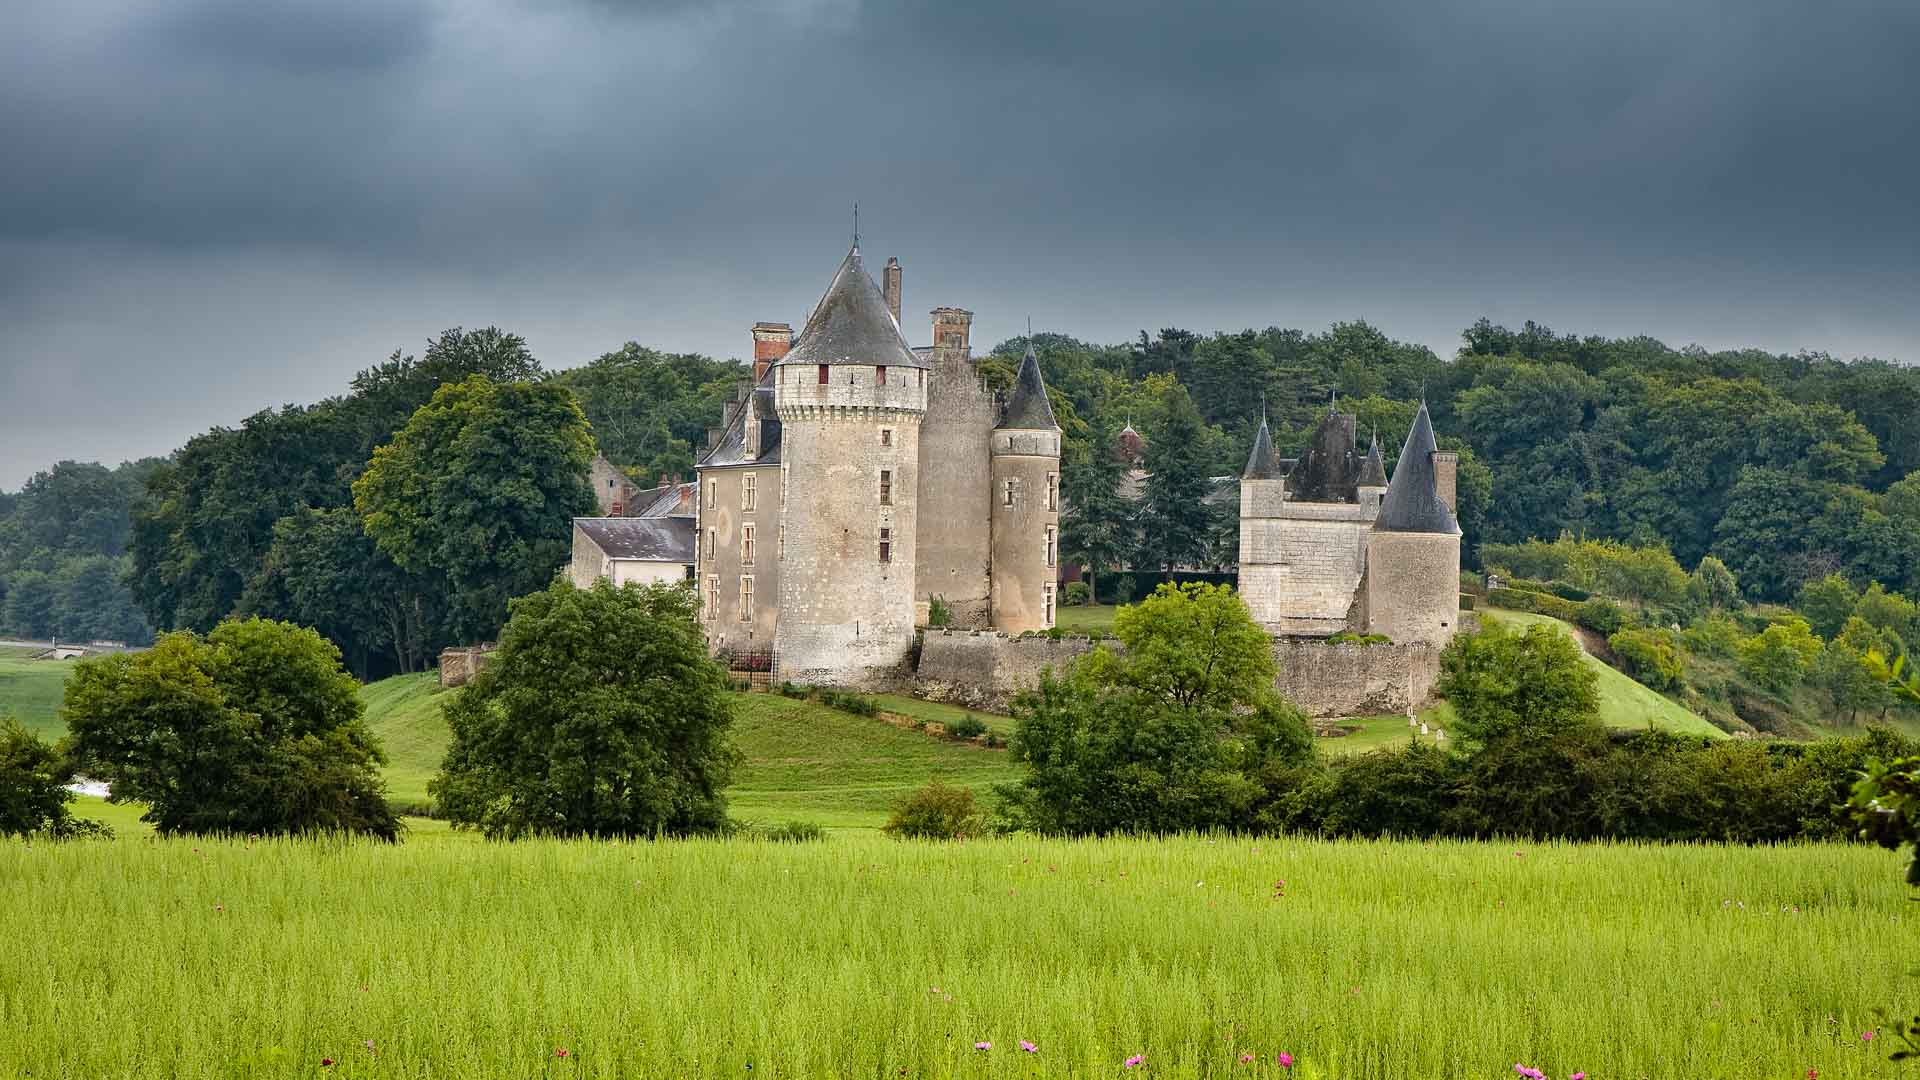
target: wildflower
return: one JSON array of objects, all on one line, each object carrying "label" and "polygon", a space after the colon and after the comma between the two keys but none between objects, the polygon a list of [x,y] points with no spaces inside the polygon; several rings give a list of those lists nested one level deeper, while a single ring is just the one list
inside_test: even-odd
[{"label": "wildflower", "polygon": [[974,1048],[979,1051],[991,1051],[992,1045],[990,1041],[979,1041],[974,1044]]},{"label": "wildflower", "polygon": [[1808,1068],[1806,1075],[1809,1080],[1817,1080],[1818,1074],[1817,1069],[1813,1068]]},{"label": "wildflower", "polygon": [[556,1048],[554,1055],[557,1058],[569,1058],[569,1051],[564,1048]]},{"label": "wildflower", "polygon": [[1241,1064],[1251,1064],[1255,1059],[1253,1055],[1249,1053],[1244,1053],[1239,1056],[1239,1060]]},{"label": "wildflower", "polygon": [[334,1062],[332,1058],[323,1057],[320,1063],[322,1068],[329,1068],[333,1066]]},{"label": "wildflower", "polygon": [[1586,1074],[1583,1072],[1577,1072],[1570,1075],[1569,1080],[1586,1080]]},{"label": "wildflower", "polygon": [[1514,1071],[1518,1074],[1531,1080],[1545,1080],[1545,1075],[1541,1070],[1527,1066],[1517,1062],[1514,1066]]},{"label": "wildflower", "polygon": [[1871,1030],[1862,1033],[1860,1037],[1863,1042],[1871,1042],[1875,1036],[1875,1032]]},{"label": "wildflower", "polygon": [[1276,1061],[1278,1065],[1284,1069],[1290,1069],[1294,1063],[1294,1058],[1288,1053],[1282,1052],[1278,1054]]},{"label": "wildflower", "polygon": [[1136,1054],[1126,1059],[1123,1063],[1125,1067],[1131,1069],[1143,1065],[1145,1060],[1143,1054]]},{"label": "wildflower", "polygon": [[1023,1039],[1018,1042],[1019,1049],[1024,1052],[1031,1053],[1037,1053],[1039,1048],[1033,1042]]}]

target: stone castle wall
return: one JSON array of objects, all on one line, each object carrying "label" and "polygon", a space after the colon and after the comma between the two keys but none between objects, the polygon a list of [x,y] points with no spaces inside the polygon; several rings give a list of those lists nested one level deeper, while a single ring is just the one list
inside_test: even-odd
[{"label": "stone castle wall", "polygon": [[918,697],[994,712],[1006,712],[1015,693],[1036,684],[1042,671],[1051,666],[1057,673],[1092,650],[1095,644],[1086,638],[1015,637],[995,632],[928,630],[923,641],[919,667],[913,676],[911,690]]},{"label": "stone castle wall", "polygon": [[1348,629],[1348,617],[1367,566],[1368,541],[1376,509],[1358,504],[1286,503],[1275,516],[1246,517],[1241,521],[1240,560],[1241,593],[1256,621],[1271,632],[1283,635],[1326,635]]},{"label": "stone castle wall", "polygon": [[1366,607],[1370,631],[1389,636],[1394,642],[1446,644],[1458,630],[1461,615],[1459,601],[1460,543],[1457,534],[1375,532],[1370,536]]},{"label": "stone castle wall", "polygon": [[931,596],[940,596],[952,611],[955,626],[981,629],[988,625],[990,584],[989,465],[988,447],[996,417],[991,393],[985,389],[965,348],[935,347],[929,379],[927,412],[920,429],[918,500],[919,508],[914,592],[918,622],[926,621]]}]

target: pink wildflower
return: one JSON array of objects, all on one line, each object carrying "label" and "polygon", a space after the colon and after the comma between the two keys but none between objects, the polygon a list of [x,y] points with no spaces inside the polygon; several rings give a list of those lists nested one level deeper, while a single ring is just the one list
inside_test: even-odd
[{"label": "pink wildflower", "polygon": [[1540,1070],[1517,1063],[1514,1066],[1514,1071],[1518,1074],[1531,1080],[1545,1080],[1545,1074]]},{"label": "pink wildflower", "polygon": [[569,1051],[564,1048],[555,1048],[554,1056],[558,1058],[565,1058],[569,1057]]},{"label": "pink wildflower", "polygon": [[1294,1058],[1288,1053],[1282,1052],[1278,1054],[1276,1061],[1280,1067],[1290,1069],[1294,1063]]},{"label": "pink wildflower", "polygon": [[1124,1060],[1124,1067],[1131,1069],[1143,1065],[1145,1060],[1143,1054],[1136,1054]]},{"label": "pink wildflower", "polygon": [[329,1058],[323,1057],[320,1063],[322,1068],[328,1068],[332,1067],[334,1063],[333,1059]]},{"label": "pink wildflower", "polygon": [[992,1045],[990,1041],[979,1041],[974,1044],[974,1048],[979,1051],[991,1051]]},{"label": "pink wildflower", "polygon": [[1586,1074],[1583,1072],[1577,1072],[1570,1075],[1569,1080],[1586,1080]]},{"label": "pink wildflower", "polygon": [[1031,1053],[1037,1053],[1038,1049],[1037,1045],[1030,1041],[1023,1039],[1018,1042],[1019,1049],[1024,1052]]},{"label": "pink wildflower", "polygon": [[1254,1055],[1248,1053],[1244,1053],[1239,1056],[1239,1060],[1241,1064],[1250,1064],[1255,1060]]},{"label": "pink wildflower", "polygon": [[1860,1037],[1863,1042],[1871,1042],[1875,1036],[1875,1032],[1871,1030],[1862,1033]]}]

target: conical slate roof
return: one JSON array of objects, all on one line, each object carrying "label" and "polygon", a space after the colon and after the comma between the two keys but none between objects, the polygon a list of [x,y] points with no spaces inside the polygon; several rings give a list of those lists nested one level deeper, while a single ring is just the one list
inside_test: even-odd
[{"label": "conical slate roof", "polygon": [[1372,439],[1369,450],[1362,464],[1357,487],[1387,487],[1388,481],[1385,472],[1376,429]]},{"label": "conical slate roof", "polygon": [[1401,453],[1374,525],[1375,530],[1385,531],[1458,535],[1460,530],[1453,514],[1438,496],[1432,457],[1437,448],[1429,414],[1423,401]]},{"label": "conical slate roof", "polygon": [[1242,479],[1254,480],[1272,480],[1284,478],[1285,472],[1273,447],[1266,418],[1263,414]]},{"label": "conical slate roof", "polygon": [[879,287],[866,272],[857,245],[850,250],[790,351],[778,363],[782,365],[849,365],[927,367],[927,361],[915,355],[902,336]]},{"label": "conical slate roof", "polygon": [[1013,393],[1007,405],[1004,416],[998,427],[1008,429],[1058,430],[1058,425],[1050,404],[1033,345],[1029,343],[1017,375]]}]

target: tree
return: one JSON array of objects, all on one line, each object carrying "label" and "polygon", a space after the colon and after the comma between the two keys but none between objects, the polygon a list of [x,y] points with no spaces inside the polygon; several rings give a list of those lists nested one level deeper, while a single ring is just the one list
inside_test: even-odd
[{"label": "tree", "polygon": [[1139,546],[1134,561],[1137,567],[1169,571],[1181,566],[1207,565],[1214,509],[1205,499],[1212,492],[1211,469],[1204,455],[1204,425],[1187,392],[1177,387],[1167,400],[1167,416],[1150,445],[1149,472],[1135,518]]},{"label": "tree", "polygon": [[1803,585],[1796,595],[1792,606],[1808,623],[1813,633],[1824,640],[1837,636],[1859,602],[1859,594],[1845,577],[1838,574],[1831,574]]},{"label": "tree", "polygon": [[309,629],[263,619],[225,621],[203,639],[187,631],[163,634],[151,650],[82,660],[68,679],[62,710],[75,762],[90,775],[111,783],[110,802],[147,802],[144,818],[162,833],[300,833],[344,831],[396,840],[399,826],[384,797],[376,767],[386,759],[365,723],[355,681],[341,669],[339,649]]},{"label": "tree", "polygon": [[85,819],[74,819],[68,805],[74,796],[65,787],[73,778],[73,769],[56,748],[35,736],[10,716],[0,715],[0,837],[46,836],[56,838],[106,833],[105,828]]},{"label": "tree", "polygon": [[1435,688],[1456,711],[1455,731],[1464,739],[1485,745],[1507,738],[1541,739],[1596,722],[1598,706],[1597,676],[1586,663],[1578,644],[1556,625],[1534,624],[1521,633],[1494,621],[1475,633],[1457,635],[1441,654],[1441,673]]},{"label": "tree", "polygon": [[452,739],[440,774],[429,787],[450,821],[500,839],[531,835],[650,836],[716,832],[726,825],[724,793],[736,755],[728,740],[734,717],[723,670],[709,656],[697,617],[697,596],[684,586],[614,587],[603,579],[584,591],[562,578],[544,590],[515,600],[494,658],[445,710]]},{"label": "tree", "polygon": [[585,479],[594,453],[590,428],[570,392],[556,385],[521,382],[499,383],[478,375],[441,388],[388,444],[377,449],[366,472],[353,485],[355,503],[369,538],[402,569],[445,579],[451,627],[468,640],[490,639],[506,617],[508,599],[542,588],[569,556],[571,518],[594,513],[596,503]]},{"label": "tree", "polygon": [[1724,563],[1713,555],[1702,557],[1689,579],[1687,593],[1689,601],[1699,610],[1737,610],[1742,604],[1738,581]]},{"label": "tree", "polygon": [[1777,620],[1764,631],[1742,642],[1739,648],[1739,668],[1755,684],[1783,696],[1804,682],[1820,655],[1822,643],[1812,632],[1807,620],[1794,616],[1788,616]]},{"label": "tree", "polygon": [[1117,612],[1114,633],[1126,648],[1123,654],[1100,651],[1092,659],[1101,682],[1138,690],[1161,703],[1187,711],[1221,715],[1238,707],[1251,706],[1271,695],[1276,672],[1271,639],[1251,617],[1246,606],[1228,585],[1162,583],[1150,597]]},{"label": "tree", "polygon": [[1672,635],[1668,631],[1655,629],[1620,629],[1608,637],[1608,647],[1620,660],[1628,673],[1641,683],[1657,691],[1671,691],[1681,683],[1685,668],[1683,654],[1675,647]]},{"label": "tree", "polygon": [[1067,442],[1060,489],[1063,503],[1061,545],[1066,559],[1085,567],[1092,602],[1098,603],[1097,586],[1098,574],[1123,562],[1136,545],[1131,523],[1132,506],[1119,489],[1128,466],[1117,449],[1117,435],[1110,426],[1098,428],[1089,440]]},{"label": "tree", "polygon": [[38,571],[23,571],[10,578],[3,621],[11,631],[35,639],[50,637],[56,630],[59,596],[58,585],[49,574]]}]

